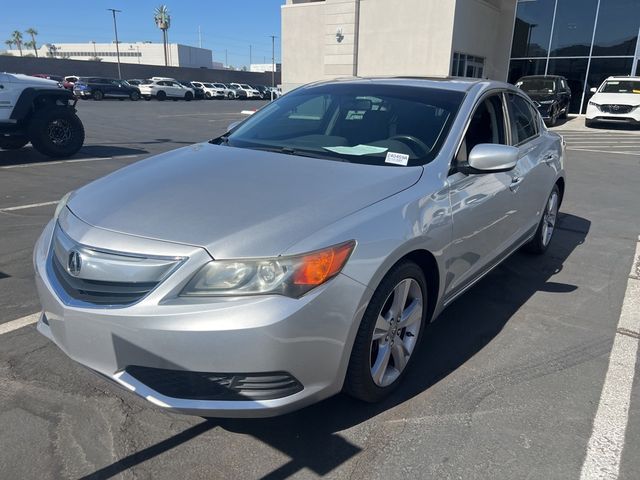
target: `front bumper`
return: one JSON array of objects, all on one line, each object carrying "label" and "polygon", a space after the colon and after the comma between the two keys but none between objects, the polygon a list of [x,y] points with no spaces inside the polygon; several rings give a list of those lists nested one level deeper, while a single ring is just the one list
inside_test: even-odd
[{"label": "front bumper", "polygon": [[[65,304],[56,293],[56,279],[47,274],[47,262],[53,227],[52,221],[38,241],[34,255],[37,289],[44,312],[37,329],[74,360],[160,407],[188,414],[224,417],[261,417],[282,414],[326,398],[341,390],[352,344],[363,309],[361,304],[367,288],[343,274],[299,299],[277,296],[210,299],[196,302],[173,296],[171,292],[207,259],[203,249],[171,245],[171,254],[182,247],[191,257],[153,292],[136,304],[120,308],[76,306]],[[133,367],[169,370],[173,372],[209,372],[213,375],[256,375],[278,372],[288,375],[301,385],[295,392],[279,398],[252,399],[236,393],[233,400],[211,400],[198,395],[180,395],[174,387],[172,396],[161,393],[131,373]],[[68,213],[61,222],[67,234],[84,243],[100,237],[104,243],[121,245],[127,236],[90,227]],[[154,242],[153,249],[162,248],[158,241]]]},{"label": "front bumper", "polygon": [[587,105],[586,120],[601,122],[622,123],[640,125],[640,107],[637,107],[629,113],[615,114],[617,113],[604,112],[594,105]]}]

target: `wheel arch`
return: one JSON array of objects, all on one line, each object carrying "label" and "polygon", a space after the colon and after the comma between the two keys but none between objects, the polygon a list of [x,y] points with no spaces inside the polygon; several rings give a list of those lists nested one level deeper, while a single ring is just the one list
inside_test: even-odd
[{"label": "wheel arch", "polygon": [[32,112],[38,109],[50,105],[52,102],[63,101],[65,105],[75,105],[75,98],[72,93],[67,90],[63,89],[39,88],[35,86],[24,89],[17,101],[10,118],[19,121],[29,117]]},{"label": "wheel arch", "polygon": [[559,207],[562,203],[565,191],[565,181],[564,177],[559,177],[556,182],[555,185],[557,185],[560,193],[560,198]]}]

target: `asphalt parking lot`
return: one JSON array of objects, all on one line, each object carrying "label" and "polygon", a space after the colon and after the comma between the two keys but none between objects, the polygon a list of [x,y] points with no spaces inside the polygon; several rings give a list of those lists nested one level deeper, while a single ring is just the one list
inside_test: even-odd
[{"label": "asphalt parking lot", "polygon": [[[214,137],[241,116],[240,110],[261,106],[261,102],[233,101],[169,102],[84,101],[77,106],[87,132],[85,147],[71,160],[52,163],[27,147],[19,152],[0,152],[0,479],[144,478],[273,479],[295,478],[382,479],[580,479],[607,382],[611,351],[618,338],[637,340],[638,332],[618,332],[618,325],[640,232],[640,130],[583,129],[578,118],[557,127],[567,140],[567,187],[559,226],[549,252],[543,258],[516,253],[450,307],[430,326],[412,369],[401,388],[383,404],[365,405],[342,395],[280,418],[257,420],[225,420],[190,417],[165,412],[99,379],[75,364],[36,331],[32,321],[39,308],[34,288],[31,254],[37,237],[55,209],[55,201],[74,188],[140,159]],[[640,385],[636,358],[636,376],[628,409],[628,420],[618,479],[640,479]],[[25,319],[23,328],[5,328],[18,319]]]}]

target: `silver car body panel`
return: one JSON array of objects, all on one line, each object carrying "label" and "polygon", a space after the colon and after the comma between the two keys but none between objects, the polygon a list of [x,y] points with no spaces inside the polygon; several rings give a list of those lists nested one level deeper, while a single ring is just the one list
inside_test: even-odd
[{"label": "silver car body panel", "polygon": [[[511,85],[488,81],[352,80],[390,82],[467,91],[466,97],[437,158],[422,167],[375,167],[200,144],[141,161],[78,190],[57,222],[70,239],[90,248],[134,255],[177,257],[186,259],[155,290],[135,304],[124,308],[92,308],[64,304],[56,293],[55,281],[45,273],[55,222],[47,226],[34,252],[37,284],[46,320],[37,327],[72,358],[163,407],[187,413],[222,416],[269,416],[289,411],[337,393],[342,387],[354,339],[370,297],[388,270],[402,258],[417,251],[432,258],[436,266],[437,294],[429,300],[433,317],[534,234],[547,199],[556,181],[564,185],[563,138],[547,130],[538,116],[539,134],[520,146],[517,167],[508,172],[468,175],[455,171],[453,163],[474,109],[488,94],[521,93]],[[214,259],[300,254],[353,239],[358,245],[339,276],[298,299],[274,295],[228,298],[185,298],[177,295],[199,267]],[[287,371],[305,386],[301,392],[277,400],[218,402],[164,397],[122,371],[129,364],[207,372],[232,372]]]}]

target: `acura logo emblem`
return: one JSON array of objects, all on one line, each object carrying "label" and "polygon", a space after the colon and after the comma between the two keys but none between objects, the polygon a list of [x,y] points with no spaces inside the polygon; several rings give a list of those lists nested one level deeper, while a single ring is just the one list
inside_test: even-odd
[{"label": "acura logo emblem", "polygon": [[82,261],[80,253],[76,250],[72,250],[69,254],[68,258],[67,267],[68,271],[71,275],[76,276],[79,274],[82,266]]}]

